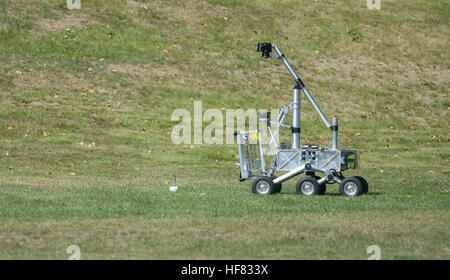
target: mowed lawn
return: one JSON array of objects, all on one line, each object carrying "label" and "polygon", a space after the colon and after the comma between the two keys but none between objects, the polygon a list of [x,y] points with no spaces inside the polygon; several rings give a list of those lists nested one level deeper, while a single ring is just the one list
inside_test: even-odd
[{"label": "mowed lawn", "polygon": [[[67,10],[66,1],[50,0],[10,0],[0,2],[0,259],[67,259],[69,245],[79,245],[82,259],[368,259],[367,246],[380,246],[382,259],[450,259],[450,215],[449,54],[448,49],[450,6],[444,1],[383,0],[381,10],[368,10],[365,0],[329,1],[183,1],[81,0],[81,10]],[[329,185],[324,196],[306,197],[295,194],[295,179],[284,183],[282,193],[271,196],[257,196],[251,193],[250,182],[240,183],[236,145],[172,144],[171,130],[179,122],[171,121],[172,112],[179,108],[189,110],[193,118],[194,101],[203,101],[203,109],[220,108],[225,120],[225,109],[270,109],[289,104],[293,82],[283,65],[275,59],[263,60],[256,51],[256,43],[273,40],[283,50],[328,118],[335,114],[339,116],[340,147],[360,150],[360,169],[344,172],[346,176],[361,175],[369,182],[369,194],[352,198],[339,196],[338,185]],[[306,98],[302,97],[301,142],[329,146],[332,134],[325,129]],[[169,193],[170,174],[177,174],[178,193]],[[289,131],[283,131],[282,139],[289,140]]]}]

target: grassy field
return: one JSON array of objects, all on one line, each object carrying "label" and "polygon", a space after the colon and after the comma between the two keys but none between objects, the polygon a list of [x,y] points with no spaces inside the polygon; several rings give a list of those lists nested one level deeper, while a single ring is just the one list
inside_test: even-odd
[{"label": "grassy field", "polygon": [[[381,10],[368,10],[365,0],[329,1],[259,0],[193,1],[81,0],[81,10],[68,10],[65,0],[1,0],[0,5],[0,259],[68,259],[66,248],[73,244],[79,245],[82,259],[366,259],[368,245],[379,245],[382,259],[450,259],[450,200],[449,69],[450,1],[382,0]],[[346,172],[347,176],[362,175],[370,184],[369,194],[353,198],[339,196],[338,185],[331,185],[324,196],[304,197],[296,194],[294,180],[285,183],[281,194],[270,196],[253,196],[249,183],[238,183],[237,150],[236,145],[173,145],[170,134],[176,122],[171,121],[171,113],[179,107],[193,112],[194,101],[202,101],[204,110],[211,108],[275,108],[290,103],[293,83],[283,65],[275,59],[263,60],[256,51],[256,42],[275,41],[288,57],[327,116],[339,115],[340,146],[360,150],[360,168]],[[302,142],[330,146],[330,135],[304,97],[302,112]],[[177,173],[178,193],[170,193],[168,175]]]}]

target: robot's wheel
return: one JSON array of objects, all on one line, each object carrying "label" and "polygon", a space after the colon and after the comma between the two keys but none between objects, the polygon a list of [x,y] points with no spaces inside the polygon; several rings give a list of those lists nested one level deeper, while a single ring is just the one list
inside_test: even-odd
[{"label": "robot's wheel", "polygon": [[[282,183],[277,183],[279,184],[275,184],[275,193],[280,193],[282,189]],[[272,180],[276,179],[278,177],[273,175],[272,178]]]},{"label": "robot's wheel", "polygon": [[268,195],[273,194],[275,193],[277,189],[277,185],[274,184],[271,178],[263,176],[264,177],[259,177],[254,180],[252,184],[252,192],[256,194],[263,195]]},{"label": "robot's wheel", "polygon": [[[326,183],[321,183],[323,184],[319,184],[320,189],[318,194],[321,195],[325,194],[326,190]],[[319,176],[314,175],[313,177],[317,180],[317,181],[321,179],[321,177]]]},{"label": "robot's wheel", "polygon": [[359,178],[355,177],[350,177],[343,179],[341,183],[340,184],[340,193],[341,195],[350,196],[357,196],[361,195],[364,191],[364,186],[362,182]]},{"label": "robot's wheel", "polygon": [[363,177],[359,176],[354,176],[360,180],[363,186],[363,193],[367,193],[368,191],[368,187],[369,189],[368,183]]},{"label": "robot's wheel", "polygon": [[317,179],[311,176],[307,176],[299,180],[296,186],[296,190],[298,194],[301,194],[306,196],[310,196],[319,194],[322,188],[318,183]]},{"label": "robot's wheel", "polygon": [[282,185],[280,182],[279,184],[275,184],[275,191],[276,193],[280,193],[282,189]]}]

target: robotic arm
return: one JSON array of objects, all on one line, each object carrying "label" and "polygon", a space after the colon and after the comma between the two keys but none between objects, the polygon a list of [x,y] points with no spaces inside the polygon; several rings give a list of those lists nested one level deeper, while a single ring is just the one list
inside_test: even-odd
[{"label": "robotic arm", "polygon": [[282,60],[287,69],[293,77],[296,83],[296,87],[300,88],[308,99],[319,116],[327,128],[331,130],[331,125],[311,95],[306,88],[303,82],[289,63],[288,61],[277,45],[269,42],[265,42],[261,43],[258,43],[257,51],[262,53],[262,58],[270,58],[271,53],[277,58]]}]

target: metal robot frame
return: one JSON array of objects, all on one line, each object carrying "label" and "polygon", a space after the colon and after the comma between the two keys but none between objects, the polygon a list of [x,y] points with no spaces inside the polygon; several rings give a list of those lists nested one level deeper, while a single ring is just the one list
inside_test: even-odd
[{"label": "metal robot frame", "polygon": [[[262,58],[269,58],[271,53],[276,58],[282,61],[295,81],[292,103],[287,106],[282,106],[276,122],[271,119],[270,112],[260,114],[258,118],[266,123],[271,140],[265,149],[263,148],[261,130],[235,132],[238,146],[240,173],[240,181],[253,179],[252,188],[253,193],[263,195],[279,193],[282,188],[282,183],[303,173],[307,175],[298,181],[296,187],[297,193],[307,196],[325,194],[327,184],[339,183],[340,194],[348,196],[357,196],[368,192],[368,183],[363,177],[357,176],[345,178],[341,173],[346,170],[358,168],[358,154],[357,150],[338,149],[338,120],[335,114],[331,124],[328,120],[278,46],[273,43],[265,42],[258,44],[257,52],[262,52]],[[326,127],[332,131],[332,144],[331,148],[314,145],[304,145],[300,148],[300,95],[302,91]],[[276,139],[281,127],[290,128],[292,133],[292,143],[277,143]],[[273,160],[269,169],[266,164],[265,159],[271,149],[274,144]],[[284,123],[289,111],[292,111],[292,126]],[[274,171],[287,172],[279,177],[274,176]],[[316,172],[323,173],[322,177],[316,175]],[[276,128],[272,129],[273,124]]]}]

